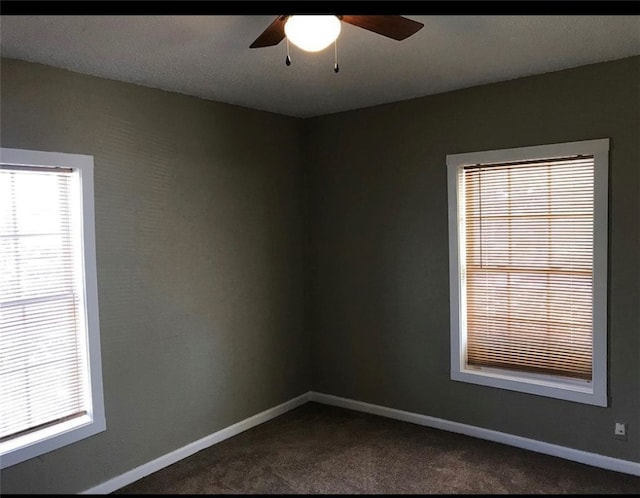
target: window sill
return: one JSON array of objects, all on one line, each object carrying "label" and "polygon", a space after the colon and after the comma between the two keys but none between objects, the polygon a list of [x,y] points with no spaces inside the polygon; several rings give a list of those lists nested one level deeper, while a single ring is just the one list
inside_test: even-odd
[{"label": "window sill", "polygon": [[96,434],[105,430],[106,426],[105,419],[93,420],[89,414],[19,437],[0,443],[0,470],[62,447]]},{"label": "window sill", "polygon": [[592,382],[552,376],[521,373],[492,368],[465,368],[458,370],[452,370],[451,375],[452,380],[542,396],[604,407],[608,406],[606,395],[599,393]]}]

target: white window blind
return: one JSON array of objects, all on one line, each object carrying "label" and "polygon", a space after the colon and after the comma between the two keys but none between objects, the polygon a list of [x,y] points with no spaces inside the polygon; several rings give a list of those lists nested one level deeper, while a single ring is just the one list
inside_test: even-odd
[{"label": "white window blind", "polygon": [[465,321],[467,334],[466,359],[468,365],[476,367],[491,367],[562,376],[590,381],[592,376],[593,310],[594,156],[573,157],[499,164],[465,166],[459,178],[459,191],[464,193],[460,207],[464,214],[463,284],[466,295]]},{"label": "white window blind", "polygon": [[70,169],[1,165],[0,173],[0,441],[5,441],[62,421],[86,414],[88,394],[82,273],[82,249],[79,205],[80,193],[77,175]]}]

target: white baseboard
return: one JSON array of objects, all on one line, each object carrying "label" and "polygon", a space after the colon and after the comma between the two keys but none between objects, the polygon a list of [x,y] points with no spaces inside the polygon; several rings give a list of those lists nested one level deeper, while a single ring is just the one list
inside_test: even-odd
[{"label": "white baseboard", "polygon": [[640,463],[615,458],[565,447],[522,437],[442,419],[368,403],[311,391],[310,400],[316,402],[345,408],[399,420],[492,441],[585,464],[606,469],[633,475],[640,476]]},{"label": "white baseboard", "polygon": [[419,414],[317,392],[311,391],[257,414],[140,466],[79,494],[108,494],[211,446],[285,413],[309,401],[336,406],[421,425],[492,441],[597,467],[633,475],[640,476],[640,463],[633,462],[565,447],[478,427]]},{"label": "white baseboard", "polygon": [[183,459],[195,453],[272,419],[309,401],[310,393],[308,392],[286,402],[266,410],[187,445],[131,470],[79,494],[108,494],[136,481],[148,475]]}]

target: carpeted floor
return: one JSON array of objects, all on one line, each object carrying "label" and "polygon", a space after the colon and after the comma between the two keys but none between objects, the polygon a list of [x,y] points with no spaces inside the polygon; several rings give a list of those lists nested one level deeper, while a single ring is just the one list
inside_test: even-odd
[{"label": "carpeted floor", "polygon": [[605,470],[500,444],[354,411],[313,403],[308,403],[279,417],[197,453],[119,490],[117,494],[325,494],[435,494],[640,494],[640,477]]}]

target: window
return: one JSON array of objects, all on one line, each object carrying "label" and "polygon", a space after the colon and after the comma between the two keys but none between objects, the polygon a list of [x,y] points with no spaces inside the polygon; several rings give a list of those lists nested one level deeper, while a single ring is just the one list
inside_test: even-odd
[{"label": "window", "polygon": [[606,383],[607,283],[607,208],[609,139],[448,155],[451,316],[451,378],[455,380],[607,407]]},{"label": "window", "polygon": [[89,156],[1,148],[0,157],[0,463],[4,468],[105,430],[101,369],[95,254],[93,198],[93,158]]}]

